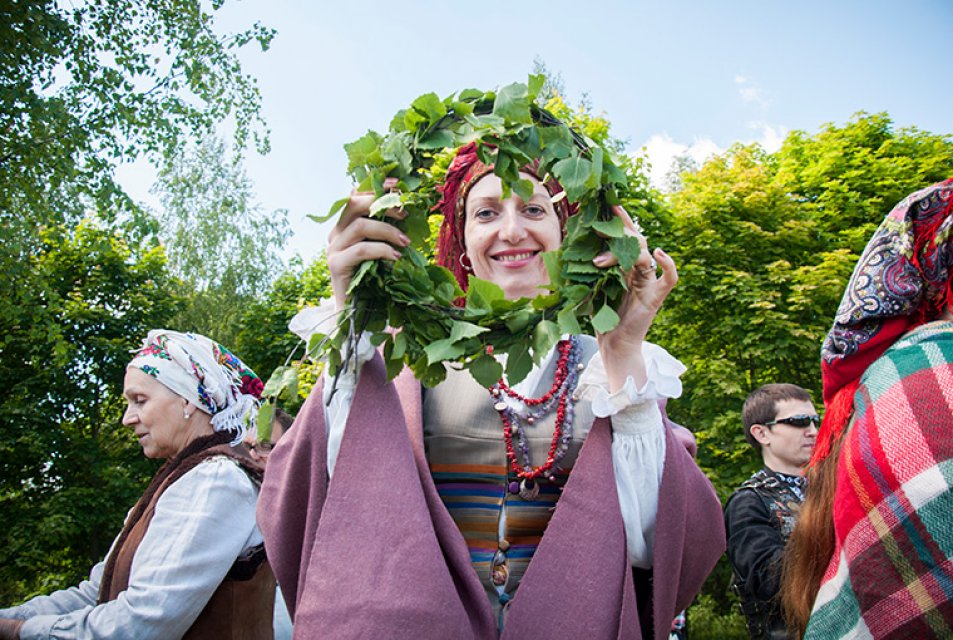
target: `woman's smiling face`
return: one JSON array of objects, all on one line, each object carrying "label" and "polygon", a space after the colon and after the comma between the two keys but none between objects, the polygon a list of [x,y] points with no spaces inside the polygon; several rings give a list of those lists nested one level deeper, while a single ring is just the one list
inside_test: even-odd
[{"label": "woman's smiling face", "polygon": [[521,177],[530,181],[534,189],[532,197],[525,202],[514,193],[510,198],[502,201],[502,184],[499,177],[491,173],[481,178],[472,187],[466,197],[464,234],[466,250],[475,276],[495,283],[503,289],[507,299],[532,298],[540,293],[539,286],[548,284],[549,279],[541,254],[558,248],[561,243],[561,231],[558,217],[553,206],[551,197],[545,186],[529,174],[521,173]]}]

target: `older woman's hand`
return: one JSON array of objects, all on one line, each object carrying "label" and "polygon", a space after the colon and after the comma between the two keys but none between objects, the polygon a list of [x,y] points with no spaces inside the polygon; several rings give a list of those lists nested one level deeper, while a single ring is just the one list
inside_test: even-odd
[{"label": "older woman's hand", "polygon": [[19,632],[25,621],[5,618],[0,618],[0,640],[19,640],[20,637]]},{"label": "older woman's hand", "polygon": [[[622,206],[616,206],[612,210],[623,222],[627,234],[638,237],[642,251],[632,270],[627,275],[628,291],[617,311],[620,318],[619,324],[614,330],[598,336],[599,346],[612,392],[622,387],[630,374],[639,388],[647,380],[642,353],[642,345],[654,319],[667,296],[677,283],[678,277],[674,261],[660,248],[649,254],[646,240]],[[592,261],[599,267],[606,267],[618,264],[617,258],[610,253],[602,253]],[[659,267],[662,272],[660,277],[656,271]]]},{"label": "older woman's hand", "polygon": [[[327,258],[336,305],[339,310],[344,308],[347,290],[356,267],[363,261],[379,259],[396,260],[402,255],[395,247],[407,247],[411,240],[394,226],[386,222],[369,218],[370,208],[375,199],[374,193],[353,191],[339,221],[329,235]],[[398,219],[402,218],[407,214],[398,208],[386,211],[386,216]],[[390,178],[383,183],[386,190],[396,186],[397,180]]]}]

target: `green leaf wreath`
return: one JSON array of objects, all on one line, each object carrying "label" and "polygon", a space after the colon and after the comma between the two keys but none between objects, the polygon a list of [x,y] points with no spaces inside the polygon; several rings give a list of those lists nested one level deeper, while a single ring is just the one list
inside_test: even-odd
[{"label": "green leaf wreath", "polygon": [[[465,90],[441,100],[435,93],[424,94],[394,116],[386,136],[372,131],[345,147],[349,160],[348,170],[360,189],[377,194],[370,215],[384,219],[385,210],[399,206],[409,215],[395,223],[412,241],[398,261],[367,261],[358,266],[348,290],[349,306],[332,334],[313,336],[309,351],[313,356],[325,358],[332,376],[349,360],[361,331],[369,332],[373,344],[381,348],[390,378],[396,376],[406,364],[425,386],[433,387],[445,378],[447,365],[466,368],[481,385],[491,386],[505,370],[495,356],[506,353],[506,375],[511,384],[522,380],[563,335],[611,331],[620,320],[615,312],[626,290],[623,272],[631,269],[641,253],[637,239],[625,234],[622,222],[610,210],[628,191],[627,179],[614,153],[575,132],[534,103],[545,79],[536,74],[525,84],[517,82],[494,91]],[[551,281],[537,297],[506,300],[500,286],[471,276],[465,294],[450,271],[427,261],[430,216],[440,197],[437,190],[458,147],[476,140],[480,157],[502,180],[504,199],[514,192],[528,200],[532,192],[532,183],[520,177],[519,169],[538,159],[538,175],[555,177],[579,209],[568,220],[560,249],[542,254]],[[619,268],[596,268],[591,260],[608,247],[619,260]],[[324,221],[344,210],[346,198],[335,202]],[[397,191],[383,192],[385,178],[397,178]],[[465,305],[453,304],[464,295]]]}]

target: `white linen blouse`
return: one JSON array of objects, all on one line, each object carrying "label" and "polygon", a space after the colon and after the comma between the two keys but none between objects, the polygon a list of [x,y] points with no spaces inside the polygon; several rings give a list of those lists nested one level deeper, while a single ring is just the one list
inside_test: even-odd
[{"label": "white linen blouse", "polygon": [[20,631],[20,640],[88,640],[108,638],[115,640],[167,640],[182,637],[197,618],[237,558],[263,542],[255,520],[255,511],[258,489],[234,460],[219,456],[204,461],[186,473],[166,489],[157,501],[154,515],[133,559],[128,588],[113,601],[97,604],[105,562],[96,563],[87,579],[77,586],[34,598],[18,606],[0,610],[0,617],[26,620]]}]

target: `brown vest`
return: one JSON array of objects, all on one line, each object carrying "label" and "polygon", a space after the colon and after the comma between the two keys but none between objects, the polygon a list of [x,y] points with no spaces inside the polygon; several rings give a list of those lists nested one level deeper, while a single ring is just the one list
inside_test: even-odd
[{"label": "brown vest", "polygon": [[[272,622],[275,592],[275,579],[265,555],[263,546],[258,546],[249,557],[238,558],[196,620],[183,637],[190,640],[208,639],[237,640],[273,640]],[[205,460],[219,456],[225,456],[235,461],[255,483],[260,485],[263,468],[240,448],[232,448],[224,443],[225,435],[220,433],[195,441],[161,468],[129,516],[106,564],[99,594],[99,603],[114,600],[127,588],[134,556],[149,526],[157,502],[164,491],[183,475]]]}]

